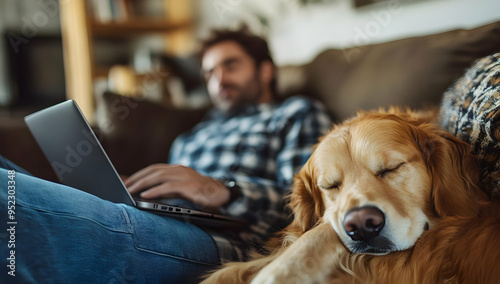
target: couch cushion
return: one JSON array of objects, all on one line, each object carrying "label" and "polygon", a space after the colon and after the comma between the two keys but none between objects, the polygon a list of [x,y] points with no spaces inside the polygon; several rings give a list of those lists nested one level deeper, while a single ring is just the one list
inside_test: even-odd
[{"label": "couch cushion", "polygon": [[479,159],[482,174],[481,185],[489,193],[492,198],[500,198],[500,53],[480,59],[444,94],[441,110],[441,116],[442,126],[457,137],[473,146],[473,152]]},{"label": "couch cushion", "polygon": [[[355,114],[358,109],[371,109],[393,105],[409,106],[415,108],[431,105],[438,105],[446,89],[477,59],[497,52],[500,45],[500,21],[492,24],[469,30],[456,30],[433,35],[410,38],[379,44],[356,47],[344,50],[330,49],[320,54],[309,64],[302,66],[286,66],[279,69],[280,89],[288,95],[298,92],[314,96],[324,102],[336,120],[342,120]],[[306,79],[298,80],[298,74],[302,74]]]}]

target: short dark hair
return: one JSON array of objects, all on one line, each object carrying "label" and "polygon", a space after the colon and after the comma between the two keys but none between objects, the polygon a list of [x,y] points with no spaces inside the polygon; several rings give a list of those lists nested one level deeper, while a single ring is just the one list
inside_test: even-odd
[{"label": "short dark hair", "polygon": [[[198,54],[200,61],[207,51],[209,49],[213,46],[222,42],[233,41],[237,43],[254,61],[257,68],[261,66],[262,62],[269,61],[274,66],[275,66],[268,47],[267,41],[261,37],[251,33],[247,26],[241,26],[238,30],[222,29],[217,29],[212,31],[209,37],[202,41]],[[270,83],[270,87],[272,94],[275,99],[277,98],[277,87],[276,76],[277,78],[276,70],[274,70],[272,79]]]}]

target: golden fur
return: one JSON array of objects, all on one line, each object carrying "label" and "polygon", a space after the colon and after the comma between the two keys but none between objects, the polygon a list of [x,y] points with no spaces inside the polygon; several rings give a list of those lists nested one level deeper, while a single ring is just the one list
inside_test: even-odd
[{"label": "golden fur", "polygon": [[[387,112],[366,112],[333,128],[329,134],[322,138],[308,162],[295,177],[289,204],[294,214],[294,221],[278,236],[267,244],[276,249],[268,256],[257,255],[249,262],[228,264],[207,278],[204,283],[441,283],[498,283],[500,276],[500,205],[489,201],[488,197],[477,187],[479,175],[476,163],[469,152],[469,146],[429,122],[429,117],[398,109],[392,109]],[[383,244],[360,244],[349,237],[343,225],[344,217],[352,208],[376,207],[382,211],[386,220],[378,238],[383,239]]]}]

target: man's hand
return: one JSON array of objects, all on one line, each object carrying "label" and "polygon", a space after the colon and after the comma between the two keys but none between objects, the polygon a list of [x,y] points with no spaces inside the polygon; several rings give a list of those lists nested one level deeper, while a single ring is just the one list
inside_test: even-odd
[{"label": "man's hand", "polygon": [[190,201],[206,210],[218,211],[220,207],[229,201],[230,197],[230,192],[225,186],[218,181],[206,176],[200,174],[194,170],[185,166],[165,164],[154,164],[139,171],[127,178],[124,183],[131,194],[136,194],[140,193],[140,197],[145,199],[166,198],[181,198]]}]

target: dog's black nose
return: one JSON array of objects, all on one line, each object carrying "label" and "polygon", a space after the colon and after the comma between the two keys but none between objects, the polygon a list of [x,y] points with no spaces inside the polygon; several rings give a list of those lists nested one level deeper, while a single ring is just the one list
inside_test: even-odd
[{"label": "dog's black nose", "polygon": [[377,208],[370,206],[362,207],[354,208],[348,211],[344,218],[343,225],[345,230],[352,240],[356,241],[360,241],[362,240],[368,242],[372,239],[378,236],[385,224],[385,217],[383,212]]}]

